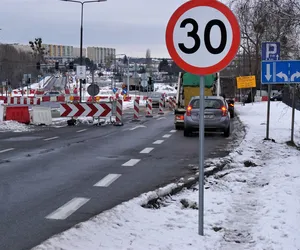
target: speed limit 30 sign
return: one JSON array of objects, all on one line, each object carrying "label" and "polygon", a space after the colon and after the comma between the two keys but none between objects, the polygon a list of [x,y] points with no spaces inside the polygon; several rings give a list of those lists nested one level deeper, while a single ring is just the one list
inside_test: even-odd
[{"label": "speed limit 30 sign", "polygon": [[173,14],[168,23],[166,33],[166,44],[170,55],[177,65],[184,70],[193,74],[203,75],[215,73],[225,68],[232,60],[235,56],[239,48],[240,42],[240,30],[238,22],[235,16],[227,6],[216,0],[203,0],[201,1],[189,1],[180,6]]}]

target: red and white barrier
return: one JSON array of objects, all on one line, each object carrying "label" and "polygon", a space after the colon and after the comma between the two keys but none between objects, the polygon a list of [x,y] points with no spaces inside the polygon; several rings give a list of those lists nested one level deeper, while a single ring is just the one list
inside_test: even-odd
[{"label": "red and white barrier", "polygon": [[139,99],[136,98],[134,101],[134,114],[133,121],[139,121]]},{"label": "red and white barrier", "polygon": [[158,114],[164,115],[162,114],[164,114],[163,109],[163,105],[164,101],[162,97],[159,102],[159,110]]},{"label": "red and white barrier", "polygon": [[107,103],[72,103],[74,104],[66,103],[61,103],[60,106],[60,116],[63,117],[110,117],[111,115],[112,108],[111,104]]},{"label": "red and white barrier", "polygon": [[4,103],[12,105],[40,105],[40,98],[23,97],[9,97],[6,99],[5,97],[4,102]]},{"label": "red and white barrier", "polygon": [[123,100],[119,99],[116,102],[116,121],[114,125],[117,126],[121,126],[123,125],[122,121],[123,105]]},{"label": "red and white barrier", "polygon": [[153,117],[153,106],[152,99],[150,98],[148,98],[147,103],[146,117]]}]

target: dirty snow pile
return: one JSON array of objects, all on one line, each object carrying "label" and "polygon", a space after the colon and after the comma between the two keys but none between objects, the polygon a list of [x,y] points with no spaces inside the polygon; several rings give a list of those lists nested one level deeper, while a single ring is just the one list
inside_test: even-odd
[{"label": "dirty snow pile", "polygon": [[28,132],[33,130],[33,128],[32,127],[25,124],[19,123],[15,121],[0,121],[0,132],[9,132],[7,131],[14,132]]},{"label": "dirty snow pile", "polygon": [[[148,193],[105,212],[63,233],[52,238],[35,248],[35,250],[47,249],[92,250],[112,250],[122,249],[139,250],[143,249],[148,250],[190,250],[209,249],[213,250],[274,249],[282,249],[295,250],[300,249],[300,167],[299,163],[300,151],[286,144],[290,135],[290,108],[281,103],[271,103],[271,126],[270,135],[275,141],[264,141],[266,124],[266,103],[256,103],[243,106],[236,105],[236,109],[241,121],[246,125],[246,135],[237,148],[227,157],[228,163],[221,172],[206,178],[205,191],[204,236],[198,236],[198,212],[197,207],[198,197],[197,186],[191,190],[185,190],[179,194],[164,200],[159,209],[142,208],[141,203],[151,196],[153,192]],[[300,112],[296,111],[296,121],[297,140],[299,144]]]},{"label": "dirty snow pile", "polygon": [[177,90],[173,87],[169,85],[159,83],[155,83],[154,85],[154,89],[156,92],[167,93],[165,94],[171,93],[175,93],[173,94],[177,93]]}]

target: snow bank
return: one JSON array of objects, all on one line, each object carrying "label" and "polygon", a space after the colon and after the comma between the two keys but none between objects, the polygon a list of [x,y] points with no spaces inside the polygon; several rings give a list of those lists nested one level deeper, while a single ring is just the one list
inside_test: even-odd
[{"label": "snow bank", "polygon": [[33,129],[33,127],[20,123],[19,123],[15,121],[2,121],[4,122],[0,122],[0,132],[25,132],[32,131]]},{"label": "snow bank", "polygon": [[154,89],[156,92],[167,93],[165,94],[171,93],[175,93],[173,94],[177,93],[177,90],[173,87],[169,85],[159,83],[155,83],[154,85]]},{"label": "snow bank", "polygon": [[[299,226],[300,216],[300,169],[299,164],[300,152],[294,148],[287,146],[285,142],[289,139],[290,109],[281,103],[272,103],[270,135],[275,138],[276,142],[262,140],[265,136],[266,103],[242,106],[237,105],[236,109],[242,122],[246,125],[247,134],[238,147],[227,158],[232,160],[225,166],[224,170],[206,179],[205,192],[204,230],[205,236],[198,236],[198,215],[197,206],[198,196],[197,187],[192,190],[187,190],[162,202],[160,209],[146,209],[140,206],[158,194],[154,192],[148,193],[105,212],[59,235],[55,236],[33,250],[52,249],[70,250],[101,249],[109,250],[126,249],[135,250],[146,249],[157,250],[161,249],[180,250],[218,249],[222,250],[243,249],[284,249],[295,250],[300,249],[300,230]],[[299,132],[300,119],[299,112],[296,112],[296,126]]]}]

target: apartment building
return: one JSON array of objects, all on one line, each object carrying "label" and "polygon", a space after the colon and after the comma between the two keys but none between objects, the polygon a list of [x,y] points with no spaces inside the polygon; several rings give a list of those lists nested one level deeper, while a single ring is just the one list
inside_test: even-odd
[{"label": "apartment building", "polygon": [[73,46],[62,45],[46,44],[41,45],[45,48],[45,59],[49,61],[59,61],[62,63],[72,60],[74,58],[73,53]]},{"label": "apartment building", "polygon": [[91,60],[92,60],[97,64],[104,64],[108,61],[106,60],[110,60],[116,56],[116,49],[112,48],[96,47],[87,47],[87,57]]},{"label": "apartment building", "polygon": [[[74,47],[73,50],[73,57],[76,58],[80,57],[80,48],[78,47]],[[82,52],[83,56],[83,57],[87,57],[87,49],[85,48],[83,48],[83,54]]]}]

